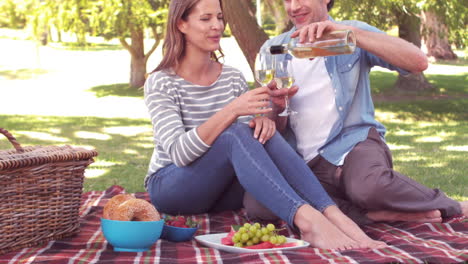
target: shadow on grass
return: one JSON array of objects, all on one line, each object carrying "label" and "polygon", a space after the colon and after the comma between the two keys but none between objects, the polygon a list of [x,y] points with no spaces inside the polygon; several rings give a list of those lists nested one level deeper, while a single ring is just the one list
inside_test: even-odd
[{"label": "shadow on grass", "polygon": [[[466,85],[468,82],[468,74],[456,74],[452,75],[434,74],[425,74],[426,78],[437,88],[435,90],[419,92],[416,94],[421,96],[434,95],[454,95],[463,94],[468,95],[468,86]],[[407,95],[415,96],[415,92],[407,92],[398,90],[394,90],[393,86],[397,80],[399,74],[392,72],[372,71],[370,75],[372,94],[377,95],[398,95],[402,96]]]},{"label": "shadow on grass", "polygon": [[38,76],[39,75],[50,73],[46,70],[42,69],[29,69],[25,68],[25,69],[12,70],[0,71],[0,79],[17,80],[25,80],[34,78]]},{"label": "shadow on grass", "polygon": [[121,97],[143,97],[143,89],[141,88],[134,88],[130,87],[128,83],[122,83],[118,84],[102,85],[90,88],[88,91],[95,93],[96,97],[116,96]]},{"label": "shadow on grass", "polygon": [[390,102],[379,102],[375,104],[376,108],[378,111],[394,113],[397,118],[402,120],[409,119],[431,121],[445,121],[447,120],[464,121],[468,120],[468,112],[465,110],[468,109],[468,98],[451,100],[419,101],[397,102],[388,103]]},{"label": "shadow on grass", "polygon": [[[123,186],[128,192],[137,192],[144,191],[143,182],[154,146],[150,121],[145,119],[82,117],[58,117],[22,115],[0,115],[0,125],[11,132],[22,146],[39,145],[59,145],[90,146],[100,153],[93,164],[88,168],[84,186],[84,191],[99,190],[104,190],[113,185]],[[468,187],[465,182],[465,173],[468,169],[466,161],[468,121],[463,118],[462,110],[468,107],[467,100],[458,102],[448,103],[449,107],[439,110],[440,106],[432,106],[417,102],[413,105],[407,104],[386,104],[378,107],[378,111],[392,111],[408,119],[403,121],[389,119],[381,120],[388,129],[387,141],[393,148],[395,168],[402,173],[432,188],[440,188],[449,195],[453,197],[468,197]],[[0,134],[0,150],[13,149],[12,145]],[[440,120],[438,116],[444,115],[463,120],[457,121],[450,120],[446,122]],[[412,118],[424,121],[408,120]]]},{"label": "shadow on grass", "polygon": [[[56,145],[89,146],[97,150],[99,154],[95,159],[95,163],[91,164],[86,171],[91,175],[84,180],[84,191],[97,190],[104,190],[113,185],[120,185],[130,192],[144,191],[143,184],[154,145],[150,121],[143,119],[109,118],[83,117],[52,117],[44,116],[0,115],[0,124],[17,138],[18,142],[23,146],[32,146],[40,145],[45,146]],[[13,150],[13,145],[0,133],[0,150]]]}]

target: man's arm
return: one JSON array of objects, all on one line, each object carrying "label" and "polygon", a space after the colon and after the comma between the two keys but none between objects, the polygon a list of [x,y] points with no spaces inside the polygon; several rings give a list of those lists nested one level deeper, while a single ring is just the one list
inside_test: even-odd
[{"label": "man's arm", "polygon": [[356,35],[357,46],[379,57],[385,61],[397,67],[404,69],[413,73],[418,73],[424,71],[428,66],[428,61],[426,55],[415,45],[403,39],[385,34],[363,30],[358,28],[352,27],[352,29]]},{"label": "man's arm", "polygon": [[328,20],[310,24],[293,33],[290,37],[295,37],[299,36],[301,42],[313,41],[317,38],[320,38],[324,32],[349,29],[355,33],[357,44],[357,46],[377,56],[387,62],[395,66],[414,73],[418,73],[424,71],[428,66],[427,56],[417,47],[415,45],[400,38],[387,35],[383,33],[370,31],[347,25],[336,23]]}]

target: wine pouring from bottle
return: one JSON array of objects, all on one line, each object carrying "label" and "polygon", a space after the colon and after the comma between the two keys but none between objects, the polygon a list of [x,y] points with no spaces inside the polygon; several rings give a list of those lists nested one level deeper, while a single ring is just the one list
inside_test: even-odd
[{"label": "wine pouring from bottle", "polygon": [[341,30],[339,31],[333,31],[326,33],[320,38],[313,42],[299,43],[299,38],[292,38],[288,44],[270,46],[269,50],[271,54],[282,54],[289,53],[297,58],[309,58],[340,55],[345,54],[352,54],[356,47],[356,39],[353,31],[349,30]]}]

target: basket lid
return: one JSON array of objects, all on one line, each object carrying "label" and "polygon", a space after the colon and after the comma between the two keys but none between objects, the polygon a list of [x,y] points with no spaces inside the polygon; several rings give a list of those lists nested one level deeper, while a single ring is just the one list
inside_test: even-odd
[{"label": "basket lid", "polygon": [[98,155],[97,151],[78,147],[73,147],[68,145],[62,146],[29,146],[23,148],[7,130],[0,128],[0,133],[5,135],[15,148],[12,150],[0,150],[0,170],[17,168],[29,166],[39,165],[52,162],[79,160],[87,160]]}]

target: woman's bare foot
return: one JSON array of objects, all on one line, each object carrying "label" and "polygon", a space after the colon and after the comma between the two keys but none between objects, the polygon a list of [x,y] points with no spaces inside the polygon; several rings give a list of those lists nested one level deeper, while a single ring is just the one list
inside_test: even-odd
[{"label": "woman's bare foot", "polygon": [[294,223],[300,230],[302,239],[310,243],[314,247],[325,249],[335,249],[342,250],[358,248],[360,247],[358,243],[346,235],[332,223],[322,214],[311,206],[306,204],[299,207],[294,218]]},{"label": "woman's bare foot", "polygon": [[442,222],[441,214],[439,210],[434,210],[422,212],[403,212],[393,211],[381,210],[379,211],[373,211],[366,214],[368,218],[376,222],[385,221],[402,221],[411,222],[432,223],[438,223]]},{"label": "woman's bare foot", "polygon": [[341,212],[337,206],[328,206],[323,212],[324,216],[337,227],[342,231],[349,237],[357,242],[360,247],[375,249],[376,248],[382,248],[387,246],[386,242],[375,240],[366,235],[359,226],[349,218]]},{"label": "woman's bare foot", "polygon": [[462,201],[464,202],[460,202],[460,205],[462,210],[462,214],[466,217],[468,217],[468,201]]}]

